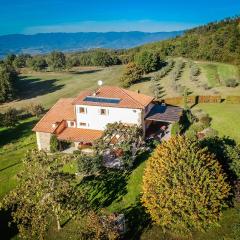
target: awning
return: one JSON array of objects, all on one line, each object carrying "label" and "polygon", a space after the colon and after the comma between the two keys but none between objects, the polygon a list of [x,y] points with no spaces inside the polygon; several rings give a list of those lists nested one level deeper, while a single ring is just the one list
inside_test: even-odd
[{"label": "awning", "polygon": [[182,114],[183,110],[181,107],[166,105],[160,105],[156,104],[151,110],[145,119],[146,120],[158,121],[167,122],[178,122]]}]

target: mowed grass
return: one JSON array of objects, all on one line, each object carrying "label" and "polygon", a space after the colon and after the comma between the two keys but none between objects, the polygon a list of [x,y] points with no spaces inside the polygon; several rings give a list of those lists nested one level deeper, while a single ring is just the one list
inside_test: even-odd
[{"label": "mowed grass", "polygon": [[200,61],[199,65],[201,68],[201,69],[206,76],[208,81],[209,86],[214,87],[220,86],[224,86],[226,80],[233,78],[237,80],[240,80],[239,77],[239,71],[237,67],[233,65],[229,64],[219,63],[207,63],[205,62],[201,63]]},{"label": "mowed grass", "polygon": [[92,89],[97,88],[97,81],[102,80],[105,85],[119,85],[123,70],[124,66],[115,66],[106,68],[94,67],[83,67],[75,68],[69,72],[31,72],[25,68],[20,76],[21,78],[18,84],[19,88],[19,100],[4,104],[0,105],[0,111],[8,107],[12,107],[19,108],[24,107],[31,102],[37,103],[41,103],[47,109],[53,105],[58,99],[68,97],[75,97],[83,90],[88,89]]},{"label": "mowed grass", "polygon": [[36,146],[36,142],[35,135],[31,130],[33,126],[36,122],[36,118],[30,118],[20,122],[20,124],[13,128],[1,128],[0,131],[0,198],[10,191],[10,190],[16,186],[17,180],[16,176],[22,168],[21,160],[26,154],[27,150],[32,149]]},{"label": "mowed grass", "polygon": [[198,108],[209,114],[209,115],[212,119],[211,126],[216,130],[217,130],[220,136],[229,136],[229,137],[234,139],[238,142],[240,143],[240,104],[229,104],[222,102],[224,103],[211,103],[199,104],[194,107],[194,108]]}]

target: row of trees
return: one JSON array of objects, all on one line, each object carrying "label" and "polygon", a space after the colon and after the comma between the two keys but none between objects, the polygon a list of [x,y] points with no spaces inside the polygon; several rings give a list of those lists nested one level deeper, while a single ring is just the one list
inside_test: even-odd
[{"label": "row of trees", "polygon": [[35,71],[40,71],[44,70],[48,68],[53,71],[60,71],[65,69],[69,69],[75,66],[103,66],[105,67],[113,65],[121,64],[123,62],[120,58],[120,53],[109,50],[104,50],[98,49],[100,50],[93,50],[86,52],[76,53],[70,54],[65,54],[61,52],[55,51],[45,55],[40,55],[32,56],[28,54],[21,54],[17,55],[11,54],[6,57],[4,61],[8,64],[16,68],[30,67]]},{"label": "row of trees", "polygon": [[44,109],[42,105],[41,104],[37,104],[31,103],[27,105],[26,106],[26,107],[19,109],[11,108],[11,107],[6,109],[5,111],[0,113],[0,127],[12,127],[16,126],[19,122],[19,120],[29,117],[36,116],[34,117],[39,117],[44,113]]}]

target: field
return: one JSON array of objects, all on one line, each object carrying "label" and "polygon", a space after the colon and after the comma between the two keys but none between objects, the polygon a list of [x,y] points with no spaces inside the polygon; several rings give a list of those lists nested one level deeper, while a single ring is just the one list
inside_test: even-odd
[{"label": "field", "polygon": [[0,105],[0,111],[7,107],[13,107],[20,108],[25,106],[31,102],[40,103],[47,109],[53,105],[59,98],[70,97],[74,97],[78,95],[80,91],[87,89],[92,89],[97,87],[97,80],[103,80],[105,85],[119,85],[119,80],[121,76],[123,70],[123,66],[115,66],[113,67],[105,68],[91,67],[87,67],[75,68],[69,72],[32,72],[27,69],[24,69],[21,75],[21,79],[19,82],[19,100],[12,102],[6,104]]},{"label": "field", "polygon": [[211,104],[199,104],[194,107],[195,108],[199,108],[209,114],[209,115],[212,119],[211,126],[216,130],[217,130],[220,136],[228,136],[234,139],[240,143],[240,117],[239,119],[240,113],[240,105],[238,104],[229,104],[223,103],[219,104],[213,103]]},{"label": "field", "polygon": [[[224,85],[226,80],[232,78],[236,79],[240,81],[239,70],[236,66],[228,64],[196,61],[195,63],[199,66],[201,72],[198,77],[198,81],[190,81],[190,73],[189,69],[190,61],[186,59],[181,59],[185,62],[185,66],[182,71],[181,75],[176,83],[187,88],[189,92],[193,95],[221,95],[224,97],[228,95],[240,95],[240,85],[235,88],[229,88]],[[173,83],[171,79],[171,70],[169,74],[168,74],[160,80],[160,84],[164,90],[163,97],[170,97],[181,96],[182,92],[177,91],[172,87]],[[130,87],[130,89],[135,90],[139,90],[143,93],[151,95],[152,93],[150,86],[150,78],[148,78],[149,80],[137,83]],[[153,75],[153,72],[146,77],[151,77]],[[205,86],[209,86],[207,90]]]},{"label": "field", "polygon": [[[105,85],[120,85],[120,79],[124,66],[115,66],[107,68],[76,68],[70,72],[57,73],[51,72],[36,73],[25,69],[21,75],[19,100],[1,105],[0,111],[10,106],[20,108],[25,106],[31,102],[41,103],[47,109],[50,107],[61,97],[74,97],[82,90],[89,88],[96,88],[98,80],[103,80]],[[122,176],[117,173],[104,176],[104,178],[96,179],[91,183],[93,200],[105,207],[110,211],[123,211],[130,220],[131,228],[131,233],[137,238],[142,235],[141,239],[175,239],[171,236],[166,236],[156,227],[146,228],[149,224],[139,203],[141,188],[142,177],[147,157],[147,155],[143,155],[138,162],[131,174],[126,176]],[[16,127],[8,129],[4,128],[0,128],[0,198],[16,186],[17,182],[16,175],[21,169],[21,161],[27,150],[36,147],[35,136],[31,130],[37,120],[36,118],[30,118],[20,122]],[[186,59],[186,64],[178,81],[182,85],[186,86],[194,94],[206,95],[219,94],[224,96],[229,95],[240,95],[240,86],[233,88],[226,88],[222,83],[229,78],[235,78],[239,79],[238,70],[235,66],[226,64],[202,62],[195,62],[201,67],[201,73],[197,83],[189,80],[189,63]],[[220,104],[198,104],[193,108],[200,108],[210,115],[212,119],[211,125],[222,136],[226,135],[240,142],[240,104],[225,104],[224,102]],[[194,233],[194,239],[217,239],[227,237],[233,240],[240,224],[239,213],[239,206],[225,211],[221,222],[224,228],[215,228],[210,230],[205,235],[201,233]],[[151,95],[150,80],[154,73],[145,76],[144,81],[135,84],[129,88],[135,90]],[[161,84],[165,92],[165,97],[171,97],[180,95],[171,87],[171,80],[169,74],[161,80]],[[207,84],[212,87],[206,91],[201,84]],[[139,219],[140,215],[145,217]]]}]

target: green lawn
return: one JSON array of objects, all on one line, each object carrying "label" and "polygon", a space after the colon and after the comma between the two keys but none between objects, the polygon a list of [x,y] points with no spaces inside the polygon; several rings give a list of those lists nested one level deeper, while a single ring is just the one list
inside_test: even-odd
[{"label": "green lawn", "polygon": [[212,119],[211,126],[218,131],[220,136],[228,136],[234,139],[240,143],[240,104],[227,104],[223,102],[224,103],[201,104],[196,105],[194,108],[199,108],[209,114],[209,115]]},{"label": "green lawn", "polygon": [[206,76],[208,81],[209,86],[214,87],[223,85],[224,87],[225,81],[226,80],[232,78],[239,79],[239,71],[237,67],[233,65],[229,64],[219,63],[208,63],[204,62],[200,64],[200,65],[203,72]]},{"label": "green lawn", "polygon": [[35,136],[31,130],[36,121],[36,118],[30,118],[20,122],[20,124],[13,128],[5,129],[7,128],[1,128],[0,131],[0,198],[2,197],[14,187],[16,186],[17,182],[16,175],[21,169],[21,160],[24,156],[28,150],[34,148],[36,144]]}]

